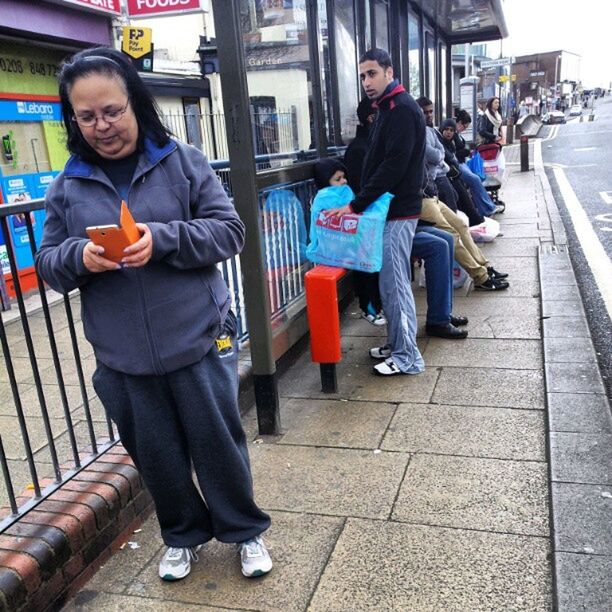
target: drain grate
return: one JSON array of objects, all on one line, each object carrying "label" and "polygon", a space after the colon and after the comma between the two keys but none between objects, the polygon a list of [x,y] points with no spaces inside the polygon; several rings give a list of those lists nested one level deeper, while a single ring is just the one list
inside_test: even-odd
[{"label": "drain grate", "polygon": [[540,253],[545,254],[551,255],[558,254],[564,254],[568,253],[567,245],[544,244],[540,246]]}]

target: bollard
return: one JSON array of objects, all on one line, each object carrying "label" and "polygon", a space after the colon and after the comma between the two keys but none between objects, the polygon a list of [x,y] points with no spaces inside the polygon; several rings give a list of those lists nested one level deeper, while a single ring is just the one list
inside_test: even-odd
[{"label": "bollard", "polygon": [[520,139],[520,154],[521,172],[529,171],[529,141],[527,136],[523,135]]},{"label": "bollard", "polygon": [[594,115],[592,112],[588,117],[588,121],[590,122],[594,120]]},{"label": "bollard", "polygon": [[507,122],[506,137],[506,144],[508,145],[513,144],[514,140],[514,130],[515,128],[513,119],[510,117]]}]

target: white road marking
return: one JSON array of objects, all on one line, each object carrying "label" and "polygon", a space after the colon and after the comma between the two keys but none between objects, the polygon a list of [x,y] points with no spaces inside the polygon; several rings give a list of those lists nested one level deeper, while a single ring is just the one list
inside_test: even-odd
[{"label": "white road marking", "polygon": [[586,213],[582,207],[564,172],[561,168],[555,168],[553,171],[573,224],[577,236],[609,315],[612,319],[612,282],[612,263],[597,236]]},{"label": "white road marking", "polygon": [[605,213],[607,214],[603,214],[595,216],[595,220],[607,223],[611,223],[612,225],[612,214],[610,213]]},{"label": "white road marking", "polygon": [[578,148],[574,148],[573,151],[576,152],[581,152],[592,151],[597,149],[597,147],[582,147]]},{"label": "white road marking", "polygon": [[546,138],[542,139],[542,141],[548,141],[553,139],[557,136],[559,129],[559,125],[555,125],[551,127],[551,131],[550,132]]},{"label": "white road marking", "polygon": [[612,227],[600,227],[599,229],[602,231],[612,232]]},{"label": "white road marking", "polygon": [[599,192],[599,194],[603,201],[607,204],[612,204],[612,197],[608,194],[612,194],[612,191],[601,191],[603,192]]}]

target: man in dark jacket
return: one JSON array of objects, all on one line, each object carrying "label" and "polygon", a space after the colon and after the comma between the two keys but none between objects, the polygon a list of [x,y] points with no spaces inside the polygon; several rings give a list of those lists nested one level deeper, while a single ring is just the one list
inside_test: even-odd
[{"label": "man in dark jacket", "polygon": [[359,73],[364,92],[378,110],[378,115],[372,127],[369,146],[363,166],[361,189],[353,202],[347,206],[332,210],[327,214],[339,216],[348,212],[360,213],[385,192],[390,192],[395,196],[391,202],[383,238],[383,265],[380,273],[379,284],[383,307],[388,323],[388,340],[387,345],[370,349],[372,358],[385,360],[373,367],[376,374],[387,376],[401,374],[418,374],[424,370],[424,363],[416,344],[416,311],[410,283],[410,257],[413,239],[421,208],[423,192],[425,141],[425,123],[421,110],[399,82],[393,78],[393,70],[389,53],[379,49],[371,49],[362,56],[359,63]]}]

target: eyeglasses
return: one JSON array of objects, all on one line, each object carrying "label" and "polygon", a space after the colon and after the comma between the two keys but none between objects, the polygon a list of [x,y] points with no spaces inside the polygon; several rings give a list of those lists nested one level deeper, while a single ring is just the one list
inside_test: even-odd
[{"label": "eyeglasses", "polygon": [[123,116],[127,110],[129,103],[129,98],[124,107],[117,109],[111,109],[106,111],[100,116],[93,114],[77,115],[73,116],[73,120],[82,127],[92,127],[96,125],[99,119],[101,119],[106,123],[112,124],[118,122]]}]

